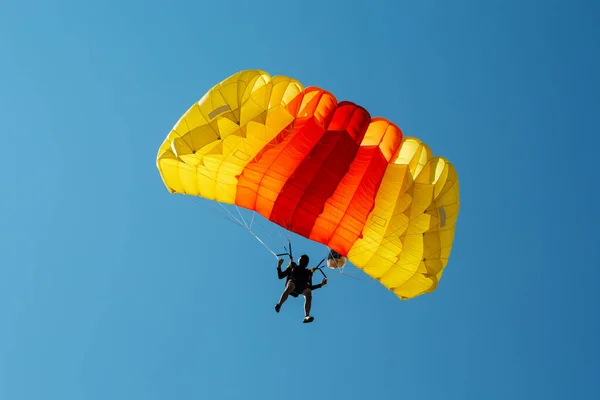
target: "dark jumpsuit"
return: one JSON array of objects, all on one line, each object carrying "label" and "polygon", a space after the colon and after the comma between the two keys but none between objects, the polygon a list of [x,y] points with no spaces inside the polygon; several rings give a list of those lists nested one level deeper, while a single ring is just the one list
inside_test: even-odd
[{"label": "dark jumpsuit", "polygon": [[282,272],[279,266],[277,270],[278,272],[278,278],[282,279],[286,276],[286,285],[289,280],[293,281],[295,285],[294,290],[289,294],[293,297],[297,297],[307,288],[314,290],[322,287],[322,284],[313,285],[312,282],[313,270],[306,268],[299,267],[296,263],[292,263],[286,270]]}]

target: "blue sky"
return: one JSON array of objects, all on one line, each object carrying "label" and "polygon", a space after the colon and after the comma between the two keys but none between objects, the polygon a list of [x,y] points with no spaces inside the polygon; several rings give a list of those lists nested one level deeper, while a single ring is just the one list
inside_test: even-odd
[{"label": "blue sky", "polygon": [[[7,0],[0,5],[0,117],[3,150],[0,232],[0,398],[8,400],[301,399],[590,399],[600,397],[598,214],[597,118],[600,107],[598,4],[591,1],[462,1],[264,2],[106,1],[100,2]],[[167,193],[155,165],[156,150],[180,115],[213,85],[238,70],[255,68],[294,77],[304,84],[320,86],[396,122],[406,134],[420,138],[455,164],[460,177],[462,206],[451,260],[437,292],[404,303],[355,268],[346,270],[356,279],[332,274],[329,286],[314,293],[314,324],[302,324],[302,300],[290,300],[278,315],[272,309],[283,287],[276,277],[274,257],[246,232],[229,222],[207,201]],[[293,247],[318,259],[324,248],[297,238]]]}]

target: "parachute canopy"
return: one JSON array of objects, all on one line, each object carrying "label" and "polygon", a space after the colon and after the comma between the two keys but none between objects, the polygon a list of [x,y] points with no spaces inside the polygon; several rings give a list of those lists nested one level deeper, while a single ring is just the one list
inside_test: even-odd
[{"label": "parachute canopy", "polygon": [[404,136],[400,128],[386,118],[373,118],[365,108],[348,101],[339,101],[328,91],[315,87],[304,88],[297,80],[283,76],[273,76],[261,70],[245,70],[237,73],[217,84],[183,114],[159,148],[157,165],[164,183],[170,192],[198,196],[252,210],[281,227],[327,246],[345,262],[345,258],[404,300],[435,290],[450,256],[459,208],[459,185],[456,171],[451,163],[442,157],[434,157],[428,146],[416,138]]}]

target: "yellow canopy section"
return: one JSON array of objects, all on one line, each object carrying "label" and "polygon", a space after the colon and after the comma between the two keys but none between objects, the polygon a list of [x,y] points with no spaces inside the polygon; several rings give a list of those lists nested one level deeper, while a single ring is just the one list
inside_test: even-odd
[{"label": "yellow canopy section", "polygon": [[388,166],[376,198],[375,206],[369,215],[363,231],[363,237],[357,241],[348,253],[348,258],[351,262],[370,276],[376,279],[402,299],[408,299],[434,291],[447,263],[452,245],[459,208],[459,186],[456,170],[445,158],[433,157],[430,148],[415,138],[405,137],[396,161]]},{"label": "yellow canopy section", "polygon": [[198,102],[189,108],[175,125],[160,147],[157,158],[157,165],[164,183],[171,192],[201,196],[209,199],[231,204],[235,201],[237,177],[243,169],[258,153],[267,144],[284,128],[292,122],[295,117],[286,110],[286,105],[304,89],[297,80],[282,76],[272,77],[264,71],[256,70],[247,70],[235,74],[211,88]]}]

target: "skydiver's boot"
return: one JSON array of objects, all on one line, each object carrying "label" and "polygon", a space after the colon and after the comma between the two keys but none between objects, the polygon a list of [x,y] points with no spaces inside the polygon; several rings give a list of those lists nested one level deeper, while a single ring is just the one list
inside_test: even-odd
[{"label": "skydiver's boot", "polygon": [[313,321],[315,319],[311,316],[305,316],[304,321],[303,319],[303,323],[309,323]]},{"label": "skydiver's boot", "polygon": [[279,304],[278,302],[275,306],[275,310],[278,314],[279,313],[281,306],[280,302]]}]

